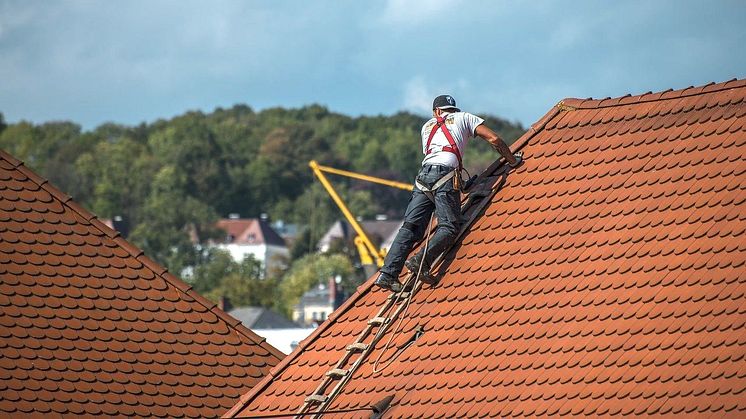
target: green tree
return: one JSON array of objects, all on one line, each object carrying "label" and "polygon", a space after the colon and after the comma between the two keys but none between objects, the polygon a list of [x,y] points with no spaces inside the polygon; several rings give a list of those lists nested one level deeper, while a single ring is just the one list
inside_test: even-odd
[{"label": "green tree", "polygon": [[[91,152],[85,153],[76,160],[75,169],[82,183],[81,188],[91,189],[90,196],[88,203],[95,213],[102,217],[109,218],[118,215],[123,216],[132,226],[140,223],[144,203],[149,195],[151,182],[157,170],[156,163],[148,151],[147,146],[129,138],[121,138],[111,142],[99,142]],[[96,180],[90,184],[90,180]]]},{"label": "green tree", "polygon": [[186,268],[195,264],[197,258],[194,241],[204,241],[216,234],[212,227],[218,217],[209,206],[193,197],[184,194],[184,185],[187,181],[185,174],[179,172],[172,166],[163,166],[155,177],[151,192],[144,205],[142,220],[135,228],[130,237],[144,252],[169,268],[172,272],[179,274]]},{"label": "green tree", "polygon": [[354,268],[349,258],[338,254],[309,254],[293,263],[288,272],[280,284],[280,293],[283,306],[278,308],[289,316],[292,309],[300,300],[302,295],[313,287],[333,277],[340,275],[343,281],[343,287],[349,287],[353,280]]},{"label": "green tree", "polygon": [[7,126],[0,134],[0,147],[8,152],[31,167],[43,173],[44,166],[37,163],[42,157],[37,157],[41,152],[39,149],[39,145],[36,140],[37,134],[34,126],[30,123],[23,121]]},{"label": "green tree", "polygon": [[159,130],[151,135],[148,142],[152,153],[165,165],[172,166],[183,182],[178,185],[185,195],[195,198],[215,208],[220,207],[221,196],[224,182],[228,179],[224,156],[218,142],[202,114],[192,112],[171,121],[165,129]]},{"label": "green tree", "polygon": [[319,183],[315,183],[306,187],[302,194],[294,200],[293,212],[287,215],[287,219],[308,228],[308,232],[309,236],[308,241],[314,246],[332,224],[336,220],[343,217],[325,190]]},{"label": "green tree", "polygon": [[275,308],[279,301],[278,280],[271,278],[263,278],[263,268],[260,262],[249,255],[239,264],[229,270],[218,286],[205,293],[205,297],[217,303],[221,297],[227,298],[234,307],[251,306],[257,306],[269,308]]},{"label": "green tree", "polygon": [[26,122],[11,125],[0,134],[0,147],[7,150],[16,157],[22,160],[31,167],[43,173],[52,181],[64,190],[69,192],[75,181],[71,168],[76,157],[91,147],[95,139],[81,134],[80,126],[70,122],[51,122],[36,126]]},{"label": "green tree", "polygon": [[[325,143],[313,135],[313,131],[303,124],[293,124],[283,127],[274,129],[268,133],[261,146],[255,160],[251,162],[247,168],[251,182],[253,193],[261,203],[263,212],[273,207],[285,197],[296,198],[304,192],[311,182],[312,175],[307,163],[315,156],[323,155],[328,148]],[[286,218],[289,214],[275,214],[276,217]]]},{"label": "green tree", "polygon": [[301,258],[306,255],[315,251],[315,243],[313,240],[311,230],[308,226],[304,226],[300,231],[290,248],[290,260],[293,261]]},{"label": "green tree", "polygon": [[196,263],[191,276],[185,278],[190,285],[199,293],[203,295],[219,287],[225,278],[239,270],[239,264],[234,261],[230,254],[226,251],[218,248],[208,247],[198,253]]}]

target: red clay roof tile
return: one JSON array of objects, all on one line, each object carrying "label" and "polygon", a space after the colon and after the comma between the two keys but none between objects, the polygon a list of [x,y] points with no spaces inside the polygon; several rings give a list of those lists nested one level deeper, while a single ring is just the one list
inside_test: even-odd
[{"label": "red clay roof tile", "polygon": [[[415,326],[424,326],[426,332],[382,372],[372,370],[393,328],[383,338],[327,409],[366,407],[388,395],[395,396],[386,417],[459,417],[687,414],[733,416],[746,415],[746,332],[746,259],[744,202],[746,83],[744,79],[694,88],[610,99],[565,99],[557,105],[515,144],[528,157],[524,166],[511,174],[451,253],[446,272],[437,288],[424,287],[413,298],[393,347],[409,338]],[[253,390],[240,398],[228,416],[295,413],[381,306],[386,296],[369,282]],[[500,168],[496,162],[480,178],[487,179]]]},{"label": "red clay roof tile", "polygon": [[121,237],[7,153],[0,151],[0,390],[0,415],[45,414],[127,415],[173,417],[210,417],[222,414],[244,393],[280,361],[283,355],[221,311]]}]

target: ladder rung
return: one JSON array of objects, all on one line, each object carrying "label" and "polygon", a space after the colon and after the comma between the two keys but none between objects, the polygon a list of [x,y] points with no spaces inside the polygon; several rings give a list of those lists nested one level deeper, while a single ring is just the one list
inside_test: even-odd
[{"label": "ladder rung", "polygon": [[375,318],[371,318],[368,322],[369,325],[381,325],[386,323],[390,320],[388,318],[382,317],[373,317]]},{"label": "ladder rung", "polygon": [[326,375],[333,378],[341,378],[347,375],[348,374],[348,370],[340,369],[336,368],[327,372]]},{"label": "ladder rung", "polygon": [[328,396],[315,394],[310,396],[306,397],[305,402],[308,403],[322,403],[326,401],[327,397]]},{"label": "ladder rung", "polygon": [[400,302],[402,300],[404,300],[409,297],[409,292],[406,292],[405,291],[398,293],[399,294],[393,293],[389,294],[388,298],[389,300],[393,300],[399,298]]},{"label": "ladder rung", "polygon": [[368,346],[367,344],[358,342],[347,346],[347,351],[354,351],[361,352],[366,350]]}]

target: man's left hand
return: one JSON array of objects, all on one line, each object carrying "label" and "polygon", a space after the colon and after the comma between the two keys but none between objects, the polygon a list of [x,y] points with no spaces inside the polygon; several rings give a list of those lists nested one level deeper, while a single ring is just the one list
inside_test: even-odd
[{"label": "man's left hand", "polygon": [[523,162],[523,153],[522,151],[518,151],[513,154],[514,157],[516,162],[514,164],[508,163],[508,165],[512,168],[516,168],[520,166]]}]

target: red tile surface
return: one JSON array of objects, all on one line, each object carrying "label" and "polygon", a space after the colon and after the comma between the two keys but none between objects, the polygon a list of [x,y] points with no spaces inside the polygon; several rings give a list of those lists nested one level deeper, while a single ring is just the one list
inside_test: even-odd
[{"label": "red tile surface", "polygon": [[[374,373],[372,366],[389,336],[385,336],[328,409],[363,407],[392,394],[394,401],[384,417],[487,417],[684,414],[714,417],[746,417],[746,127],[746,81],[738,80],[703,87],[605,100],[564,99],[516,143],[528,160],[512,174],[464,236],[438,288],[423,288],[414,298],[402,324],[402,338],[418,325],[425,327],[425,334],[382,372]],[[242,398],[228,414],[242,416],[297,411],[365,325],[383,303],[384,293],[367,282],[350,301],[336,312],[268,377]]]},{"label": "red tile surface", "polygon": [[5,152],[0,151],[0,417],[92,415],[97,416],[213,417],[221,415],[282,359],[283,354],[192,290],[67,197]]}]

